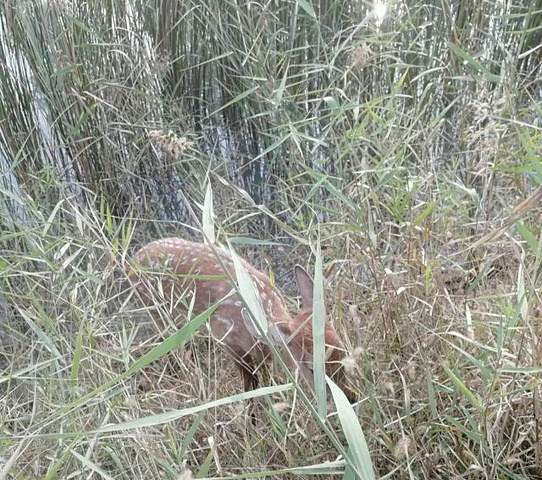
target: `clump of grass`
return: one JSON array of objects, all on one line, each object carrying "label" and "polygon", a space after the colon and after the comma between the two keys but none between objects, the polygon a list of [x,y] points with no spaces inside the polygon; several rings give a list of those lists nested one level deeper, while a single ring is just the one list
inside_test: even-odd
[{"label": "clump of grass", "polygon": [[[351,351],[348,368],[361,396],[356,410],[377,475],[425,478],[531,478],[540,474],[540,275],[541,237],[539,189],[541,184],[538,81],[540,74],[540,9],[533,3],[508,5],[474,2],[388,5],[388,16],[377,20],[367,2],[281,2],[266,5],[213,2],[95,3],[7,1],[0,11],[0,255],[1,315],[2,474],[32,478],[66,478],[73,476],[148,478],[271,476],[325,478],[356,465],[360,455],[343,459],[311,407],[279,389],[285,377],[272,378],[267,396],[260,399],[256,426],[249,421],[228,361],[205,339],[167,354],[187,333],[158,332],[147,313],[132,297],[125,276],[126,259],[137,246],[164,234],[194,237],[189,204],[198,219],[204,209],[206,185],[213,186],[213,219],[257,268],[267,271],[281,289],[294,297],[290,272],[295,263],[313,265],[320,256],[326,285],[325,308]],[[347,430],[334,415],[325,422],[346,446]]]}]

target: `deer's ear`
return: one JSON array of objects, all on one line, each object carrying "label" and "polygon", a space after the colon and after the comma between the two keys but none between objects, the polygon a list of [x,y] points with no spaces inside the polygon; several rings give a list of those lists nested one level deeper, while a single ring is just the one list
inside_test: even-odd
[{"label": "deer's ear", "polygon": [[304,268],[296,264],[294,271],[298,286],[301,296],[301,303],[302,309],[308,308],[312,308],[313,302],[313,290],[314,286],[312,278],[310,276]]}]

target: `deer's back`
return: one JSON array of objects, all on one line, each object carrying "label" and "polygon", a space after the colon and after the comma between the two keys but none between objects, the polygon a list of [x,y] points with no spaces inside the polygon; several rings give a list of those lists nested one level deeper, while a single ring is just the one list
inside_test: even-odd
[{"label": "deer's back", "polygon": [[[217,304],[217,308],[211,316],[209,323],[211,332],[216,339],[225,345],[237,356],[242,356],[250,352],[252,357],[260,357],[268,353],[265,345],[258,340],[258,335],[248,318],[243,315],[243,303],[231,280],[236,278],[234,264],[229,254],[216,247],[212,249],[204,244],[191,242],[180,238],[166,238],[149,243],[134,255],[140,270],[131,277],[143,301],[149,306],[164,301],[175,314],[177,323],[187,313],[185,306],[193,296],[193,313],[198,315],[211,306]],[[264,274],[253,267],[247,262],[241,259],[255,286],[259,292],[263,307],[270,323],[288,328],[289,318],[283,299]]]}]

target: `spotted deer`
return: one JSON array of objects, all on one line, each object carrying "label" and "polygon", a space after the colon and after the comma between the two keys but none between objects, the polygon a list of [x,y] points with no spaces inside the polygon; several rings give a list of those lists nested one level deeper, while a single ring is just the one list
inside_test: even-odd
[{"label": "spotted deer", "polygon": [[[258,385],[257,370],[262,364],[271,360],[272,355],[267,342],[272,342],[277,349],[283,353],[282,358],[292,372],[298,371],[302,378],[313,386],[313,347],[312,324],[313,280],[302,267],[295,266],[295,274],[302,300],[301,311],[293,316],[288,312],[284,299],[265,274],[259,271],[243,259],[241,261],[259,294],[268,324],[268,331],[266,340],[257,332],[252,321],[247,315],[242,299],[232,283],[236,278],[235,268],[231,256],[219,248],[178,238],[166,238],[151,242],[139,250],[135,255],[129,271],[129,277],[146,307],[165,302],[170,305],[175,325],[179,325],[186,314],[186,305],[192,303],[192,312],[197,315],[216,304],[216,308],[206,324],[210,333],[234,360],[242,374],[245,392]],[[353,391],[348,387],[341,362],[346,353],[334,328],[326,321],[325,330],[326,358],[326,374],[333,378],[352,402],[356,399]],[[179,298],[187,299],[184,303]]]}]

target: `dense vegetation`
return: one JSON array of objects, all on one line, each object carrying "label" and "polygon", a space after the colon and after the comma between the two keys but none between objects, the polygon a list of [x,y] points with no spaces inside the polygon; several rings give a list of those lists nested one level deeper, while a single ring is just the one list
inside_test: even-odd
[{"label": "dense vegetation", "polygon": [[[473,0],[379,1],[297,0],[259,2],[228,0],[118,0],[114,1],[6,0],[0,4],[0,316],[0,478],[330,478],[333,474],[348,479],[378,477],[420,479],[481,478],[542,478],[542,221],[542,0]],[[298,262],[325,274],[327,312],[351,353],[345,366],[360,395],[356,406],[329,405],[327,419],[318,415],[312,393],[282,387],[287,377],[277,369],[251,404],[230,361],[209,338],[186,344],[188,330],[160,332],[127,283],[125,262],[141,244],[165,234],[201,239],[198,229],[201,222],[270,275],[296,308],[291,268]]]}]

